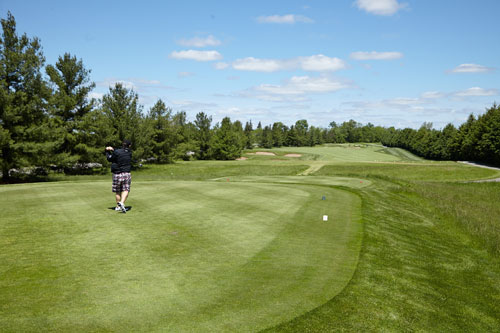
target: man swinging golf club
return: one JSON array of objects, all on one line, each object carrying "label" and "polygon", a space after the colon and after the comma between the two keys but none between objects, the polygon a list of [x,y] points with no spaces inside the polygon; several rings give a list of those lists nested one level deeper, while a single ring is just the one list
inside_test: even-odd
[{"label": "man swinging golf club", "polygon": [[112,180],[112,190],[115,194],[116,202],[117,205],[115,209],[117,211],[121,211],[122,213],[126,213],[125,202],[130,191],[131,181],[131,159],[132,161],[131,142],[128,140],[124,140],[122,144],[122,148],[116,149],[110,146],[106,147],[106,154],[107,160],[111,162],[111,171],[113,175]]}]

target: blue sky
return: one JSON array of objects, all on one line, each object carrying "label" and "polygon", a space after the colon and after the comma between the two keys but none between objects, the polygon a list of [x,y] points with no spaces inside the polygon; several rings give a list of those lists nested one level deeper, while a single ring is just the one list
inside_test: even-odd
[{"label": "blue sky", "polygon": [[121,82],[138,93],[145,112],[160,98],[175,111],[185,110],[191,121],[200,110],[211,115],[216,123],[227,115],[233,120],[260,122],[264,125],[279,121],[289,125],[300,119],[307,119],[310,125],[325,127],[332,121],[339,123],[353,119],[364,124],[370,122],[376,125],[418,128],[424,122],[432,122],[435,128],[442,128],[448,123],[459,125],[464,122],[470,113],[481,114],[495,102],[500,103],[500,0],[415,0],[259,1],[129,1],[68,1],[0,0],[0,12],[3,19],[10,10],[16,19],[18,32],[40,38],[47,64],[54,64],[65,51],[82,60],[96,86],[92,96],[101,97],[115,82]]}]

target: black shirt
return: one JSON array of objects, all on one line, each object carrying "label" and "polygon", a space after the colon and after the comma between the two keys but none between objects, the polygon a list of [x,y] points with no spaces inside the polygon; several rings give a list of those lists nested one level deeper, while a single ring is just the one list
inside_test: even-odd
[{"label": "black shirt", "polygon": [[111,172],[115,174],[119,173],[130,172],[131,170],[132,152],[127,148],[121,148],[115,150],[111,152],[106,150],[106,156],[108,161],[112,162],[111,168]]}]

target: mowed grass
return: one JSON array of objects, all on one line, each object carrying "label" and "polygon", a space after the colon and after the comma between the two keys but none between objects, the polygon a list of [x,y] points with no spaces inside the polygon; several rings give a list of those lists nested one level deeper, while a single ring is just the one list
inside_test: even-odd
[{"label": "mowed grass", "polygon": [[274,149],[272,151],[280,153],[281,152],[291,152],[300,154],[304,154],[303,158],[321,161],[346,162],[384,162],[407,161],[423,161],[422,159],[408,152],[398,148],[389,148],[377,145],[367,144],[339,144],[337,145],[327,145],[315,147],[302,147],[292,148],[290,147]]},{"label": "mowed grass", "polygon": [[[14,185],[0,188],[2,217],[0,228],[0,314],[0,327],[5,331],[252,331],[288,321],[328,301],[345,287],[355,270],[361,245],[360,198],[350,192],[307,185],[298,186],[253,182],[135,181],[129,204],[133,206],[127,215],[114,212],[108,182],[83,182]],[[322,221],[323,215],[329,215],[329,222]]]},{"label": "mowed grass", "polygon": [[[185,162],[164,166],[148,166],[133,173],[133,190],[128,203],[133,209],[124,215],[111,210],[110,176],[62,178],[70,181],[0,187],[0,207],[3,213],[0,228],[0,325],[3,331],[187,331],[355,332],[378,331],[465,332],[496,332],[500,326],[500,276],[498,183],[468,183],[472,180],[500,177],[499,172],[450,162],[424,161],[403,150],[362,144],[268,150],[276,156],[247,155],[247,161],[205,162]],[[301,157],[285,157],[285,153],[300,153]],[[329,215],[329,222],[322,222],[322,215]]]}]

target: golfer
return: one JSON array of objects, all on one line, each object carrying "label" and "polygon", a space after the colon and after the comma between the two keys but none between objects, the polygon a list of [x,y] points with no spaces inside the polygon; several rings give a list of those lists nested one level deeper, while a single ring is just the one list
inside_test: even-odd
[{"label": "golfer", "polygon": [[115,194],[116,202],[117,205],[115,209],[117,211],[121,211],[122,213],[126,213],[125,202],[126,201],[130,191],[131,181],[131,159],[132,161],[131,142],[128,140],[124,140],[122,144],[122,148],[116,149],[110,146],[106,147],[106,154],[107,160],[111,162],[112,182],[112,190]]}]

